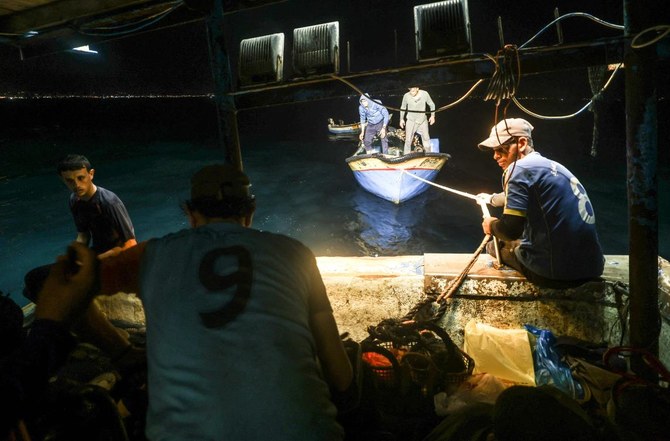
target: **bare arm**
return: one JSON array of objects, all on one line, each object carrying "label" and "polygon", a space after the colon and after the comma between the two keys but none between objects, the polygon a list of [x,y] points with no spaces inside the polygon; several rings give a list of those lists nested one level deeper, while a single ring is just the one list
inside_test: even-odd
[{"label": "bare arm", "polygon": [[317,347],[317,353],[325,376],[328,383],[337,390],[342,392],[348,389],[351,384],[353,377],[353,370],[341,339],[339,335],[337,325],[332,312],[328,311],[323,311],[313,314],[310,318],[310,323]]},{"label": "bare arm", "polygon": [[94,253],[82,244],[75,242],[69,247],[69,256],[59,256],[55,264],[53,265],[41,291],[48,295],[40,295],[40,301],[35,308],[35,320],[31,326],[30,331],[18,349],[0,361],[0,394],[3,404],[7,404],[0,416],[0,439],[14,439],[13,435],[7,438],[7,434],[26,414],[26,410],[33,408],[48,387],[49,379],[66,360],[69,352],[75,345],[75,340],[69,332],[69,324],[77,320],[91,300],[91,289],[94,283],[94,271],[97,264]]},{"label": "bare arm", "polygon": [[75,242],[70,245],[70,256],[59,256],[56,263],[52,267],[41,291],[50,293],[49,295],[39,296],[40,300],[37,304],[35,312],[35,319],[45,319],[67,323],[71,322],[85,311],[93,296],[91,290],[94,284],[97,267],[94,253],[84,245]]},{"label": "bare arm", "polygon": [[136,293],[139,297],[139,282],[140,284],[139,270],[140,264],[147,242],[143,241],[135,246],[131,247],[115,256],[109,257],[100,261],[100,267],[99,271],[100,281],[100,295],[113,295],[120,291],[130,293]]},{"label": "bare arm", "polygon": [[133,246],[137,245],[137,242],[135,238],[131,238],[125,242],[122,246],[115,247],[105,252],[98,255],[98,259],[103,259],[112,256],[116,256],[121,252]]},{"label": "bare arm", "polygon": [[361,132],[359,136],[359,139],[362,140],[364,139],[365,128],[366,128],[367,123],[361,123],[360,126]]}]

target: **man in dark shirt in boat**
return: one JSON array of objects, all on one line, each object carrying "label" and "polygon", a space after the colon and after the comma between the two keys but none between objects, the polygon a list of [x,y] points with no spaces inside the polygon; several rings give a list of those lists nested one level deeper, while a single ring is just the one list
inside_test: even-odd
[{"label": "man in dark shirt in boat", "polygon": [[[85,156],[70,154],[57,163],[57,172],[65,184],[72,192],[69,203],[77,230],[76,241],[85,245],[89,245],[101,259],[118,254],[122,251],[137,244],[132,223],[123,202],[113,192],[93,184],[95,171]],[[127,355],[131,355],[133,347],[130,343],[126,334],[113,325],[95,303],[91,303],[79,325],[78,330],[83,338],[90,341],[107,353],[115,360]],[[33,269],[25,277],[24,296],[34,302],[38,302],[37,296],[48,274],[51,264]]]},{"label": "man in dark shirt in boat", "polygon": [[372,154],[372,142],[376,135],[380,137],[383,154],[388,154],[388,140],[386,131],[390,116],[387,109],[378,102],[374,101],[368,95],[362,95],[359,100],[359,112],[361,131],[359,138],[363,143],[365,149],[368,154]]},{"label": "man in dark shirt in boat", "polygon": [[[594,211],[585,189],[574,175],[562,165],[541,155],[534,150],[531,134],[533,126],[524,119],[510,118],[502,121],[493,127],[488,138],[479,144],[480,150],[493,152],[493,158],[503,170],[503,192],[491,195],[482,193],[477,196],[492,206],[504,207],[502,218],[488,217],[484,219],[482,225],[484,233],[493,235],[498,242],[499,256],[502,263],[511,266],[525,275],[528,280],[537,285],[550,288],[565,288],[577,286],[600,276],[604,267],[604,258],[596,229]],[[493,247],[489,246],[488,253],[494,254]]]}]

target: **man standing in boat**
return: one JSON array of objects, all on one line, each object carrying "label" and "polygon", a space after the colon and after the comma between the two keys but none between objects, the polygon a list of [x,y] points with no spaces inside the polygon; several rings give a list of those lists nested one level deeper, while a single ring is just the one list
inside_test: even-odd
[{"label": "man standing in boat", "polygon": [[[435,104],[429,94],[429,93],[416,86],[412,86],[404,96],[401,104],[400,123],[400,128],[405,128],[405,141],[403,154],[411,153],[413,140],[416,133],[420,135],[424,151],[431,151],[431,146],[428,125],[433,125],[435,122]],[[427,117],[426,110],[427,105],[430,110],[430,118]]]},{"label": "man standing in boat", "polygon": [[378,102],[372,100],[367,94],[361,96],[359,100],[359,112],[361,128],[361,132],[359,138],[363,143],[365,149],[368,154],[372,153],[372,143],[374,138],[378,135],[381,141],[382,151],[383,154],[388,154],[388,139],[386,135],[386,129],[389,122],[389,114],[387,109]]},{"label": "man standing in boat", "polygon": [[[477,196],[494,207],[504,207],[502,218],[488,217],[484,219],[482,225],[484,233],[493,235],[498,242],[499,257],[502,263],[514,268],[524,274],[528,280],[537,285],[550,288],[565,288],[577,286],[600,276],[604,267],[604,257],[596,230],[594,210],[586,191],[577,178],[563,165],[542,156],[534,150],[531,134],[533,126],[524,119],[510,118],[502,121],[492,128],[489,137],[479,144],[480,150],[493,152],[493,158],[503,170],[503,192],[491,195],[482,193]],[[495,254],[491,241],[487,250],[491,254]]]}]

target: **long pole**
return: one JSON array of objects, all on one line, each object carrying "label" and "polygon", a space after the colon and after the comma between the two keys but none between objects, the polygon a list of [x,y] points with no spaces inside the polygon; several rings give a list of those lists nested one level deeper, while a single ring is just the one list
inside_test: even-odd
[{"label": "long pole", "polygon": [[[627,167],[629,229],[630,343],[633,347],[645,349],[657,356],[661,321],[658,303],[658,252],[657,127],[656,52],[656,45],[634,48],[627,42],[624,54],[625,75]],[[662,10],[662,0],[624,0],[624,17],[625,35],[630,39],[643,30],[656,24],[658,10]],[[639,357],[632,357],[632,368],[638,374],[653,381],[654,375]]]},{"label": "long pole", "polygon": [[224,151],[224,161],[243,170],[237,117],[237,111],[234,99],[230,94],[233,90],[230,62],[225,44],[225,38],[223,24],[223,7],[222,0],[214,0],[211,13],[206,19],[209,53],[212,73],[215,89],[215,96],[219,134],[219,142]]}]

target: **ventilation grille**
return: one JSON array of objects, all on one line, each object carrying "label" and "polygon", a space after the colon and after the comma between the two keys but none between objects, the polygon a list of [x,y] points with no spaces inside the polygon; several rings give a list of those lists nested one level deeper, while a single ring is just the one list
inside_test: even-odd
[{"label": "ventilation grille", "polygon": [[414,16],[417,60],[433,59],[451,55],[467,53],[471,52],[470,27],[467,4],[467,0],[448,0],[440,2],[416,6],[414,8]]},{"label": "ventilation grille", "polygon": [[293,34],[293,68],[295,73],[306,76],[331,73],[339,73],[339,22],[331,22],[312,26],[294,29]]},{"label": "ventilation grille", "polygon": [[242,86],[280,82],[283,78],[284,33],[279,33],[242,40],[240,44],[239,75],[239,81]]}]

